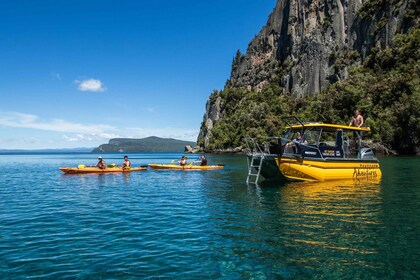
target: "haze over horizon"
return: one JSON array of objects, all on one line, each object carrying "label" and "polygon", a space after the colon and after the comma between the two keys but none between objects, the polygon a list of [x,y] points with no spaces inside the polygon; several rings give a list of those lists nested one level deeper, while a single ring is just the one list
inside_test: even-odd
[{"label": "haze over horizon", "polygon": [[248,43],[266,22],[269,14],[275,6],[275,0],[253,1],[215,1],[209,2],[183,1],[182,5],[175,1],[130,1],[121,3],[113,1],[32,1],[4,1],[0,3],[0,60],[2,61],[0,91],[2,102],[0,106],[0,149],[28,149],[94,147],[116,137],[140,138],[154,136],[196,141],[208,97],[214,89],[222,89],[230,74],[232,60],[237,50],[245,51]]}]

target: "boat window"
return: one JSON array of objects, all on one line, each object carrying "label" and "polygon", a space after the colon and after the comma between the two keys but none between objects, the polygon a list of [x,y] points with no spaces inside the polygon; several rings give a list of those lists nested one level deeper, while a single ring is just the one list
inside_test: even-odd
[{"label": "boat window", "polygon": [[303,138],[306,142],[307,145],[313,145],[317,146],[319,137],[320,135],[320,130],[307,130],[304,134]]},{"label": "boat window", "polygon": [[288,129],[283,135],[282,137],[290,140],[295,139],[292,137],[294,137],[297,131],[295,131],[293,132],[292,130]]},{"label": "boat window", "polygon": [[357,156],[358,150],[360,146],[360,136],[358,132],[347,131],[343,131],[343,149],[345,154],[347,154],[347,157],[353,157]]},{"label": "boat window", "polygon": [[319,142],[319,146],[328,146],[335,147],[336,145],[336,143],[337,131],[326,131],[324,130],[321,135],[320,138]]}]

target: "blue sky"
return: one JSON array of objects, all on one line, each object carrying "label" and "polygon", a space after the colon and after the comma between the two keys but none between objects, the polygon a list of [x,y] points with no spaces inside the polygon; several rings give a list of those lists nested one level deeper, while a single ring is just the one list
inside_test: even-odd
[{"label": "blue sky", "polygon": [[153,135],[188,140],[196,140],[205,109],[207,98],[214,89],[222,89],[230,74],[232,60],[238,48],[244,53],[248,43],[259,31],[266,22],[275,5],[275,0],[192,1],[188,0],[110,1],[71,0],[51,1],[11,0],[0,2],[0,149],[23,149],[93,147],[106,142],[112,137],[130,137],[141,138]]}]

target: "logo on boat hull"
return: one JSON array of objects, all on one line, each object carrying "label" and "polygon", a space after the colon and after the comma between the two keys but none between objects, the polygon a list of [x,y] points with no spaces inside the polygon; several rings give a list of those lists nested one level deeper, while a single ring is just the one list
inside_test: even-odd
[{"label": "logo on boat hull", "polygon": [[361,178],[365,179],[369,179],[369,178],[373,179],[378,177],[378,175],[376,170],[355,168],[354,167],[353,178],[357,179]]}]

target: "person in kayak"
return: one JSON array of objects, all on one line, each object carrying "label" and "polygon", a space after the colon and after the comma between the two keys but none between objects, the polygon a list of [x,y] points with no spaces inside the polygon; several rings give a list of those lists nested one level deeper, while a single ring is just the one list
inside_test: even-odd
[{"label": "person in kayak", "polygon": [[181,166],[185,166],[187,163],[187,158],[184,156],[182,156],[181,160],[179,162]]},{"label": "person in kayak", "polygon": [[124,169],[128,169],[131,168],[131,162],[128,158],[128,156],[124,156],[124,160],[122,164],[122,168]]},{"label": "person in kayak", "polygon": [[98,164],[97,162],[96,167],[100,168],[101,169],[105,169],[106,167],[106,163],[100,155],[98,158]]},{"label": "person in kayak", "polygon": [[208,164],[208,162],[204,154],[202,156],[201,154],[200,161],[200,166],[207,166]]}]

